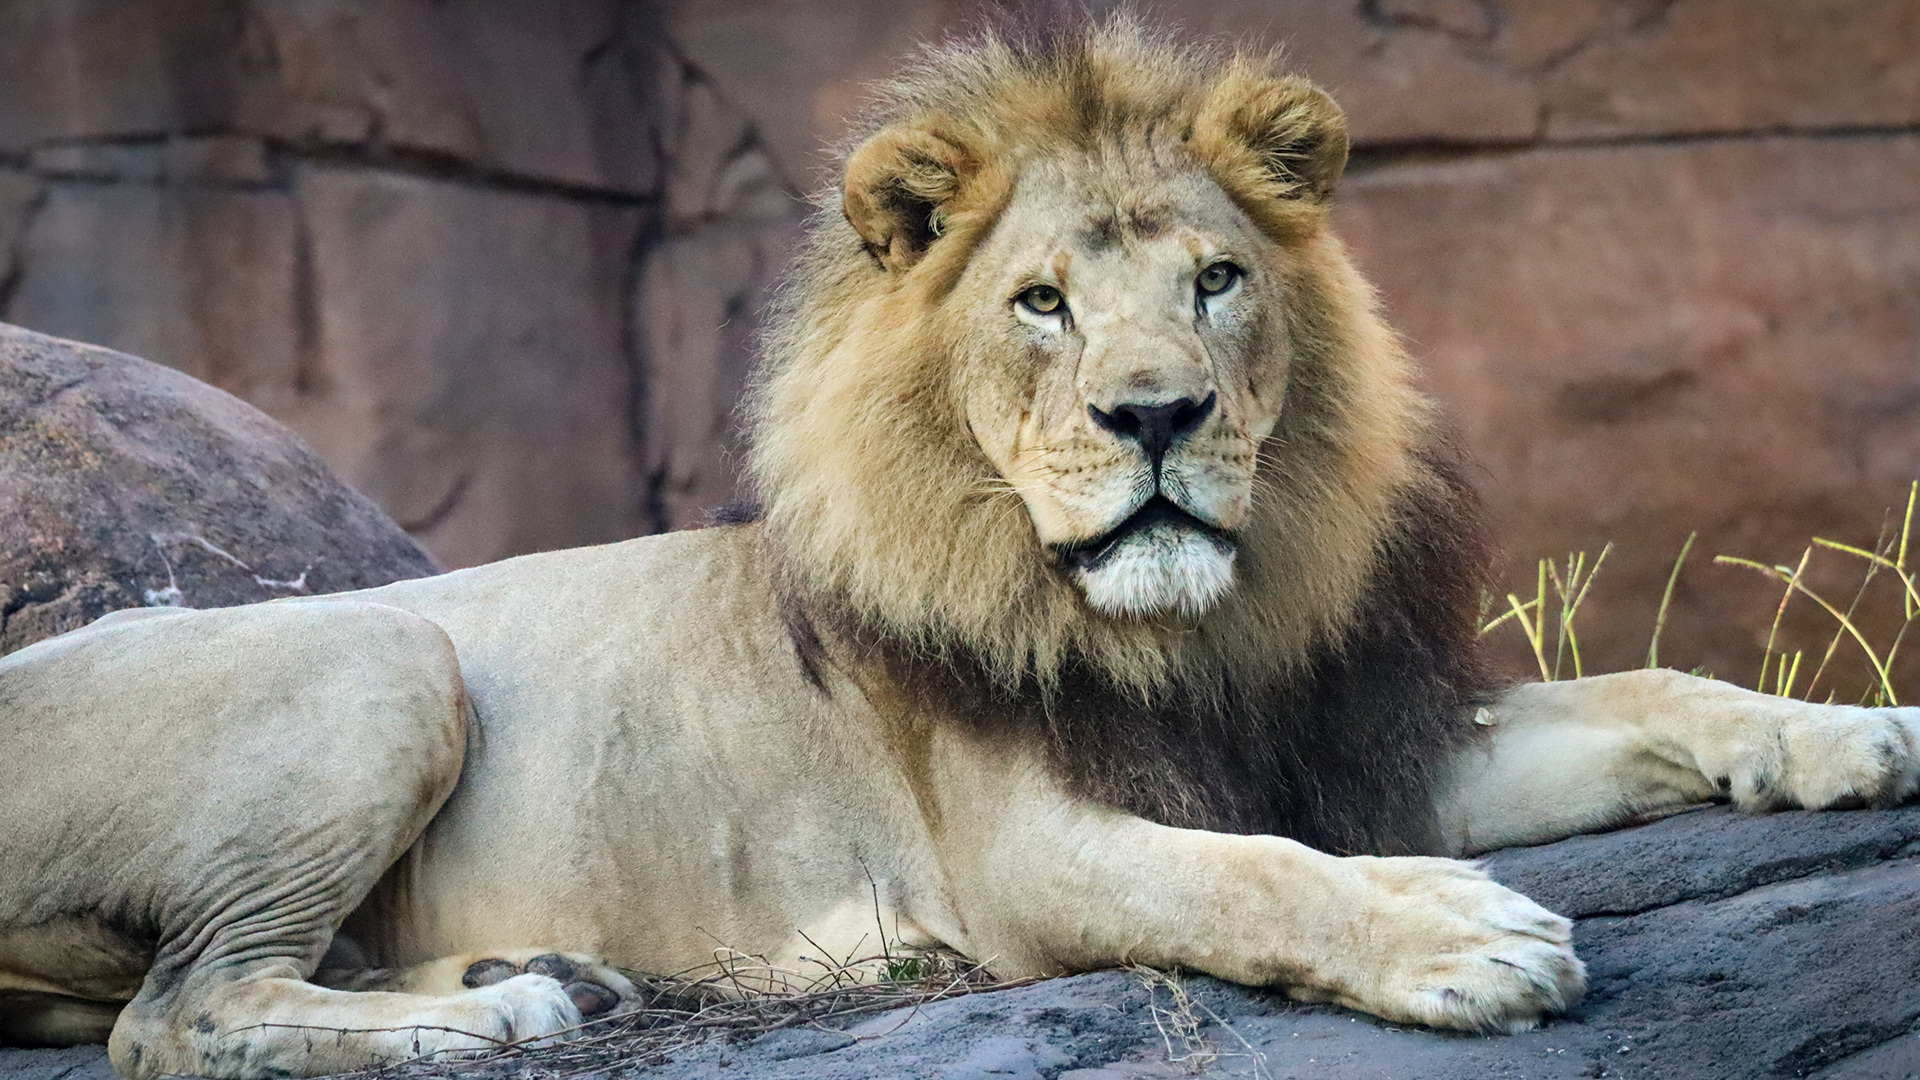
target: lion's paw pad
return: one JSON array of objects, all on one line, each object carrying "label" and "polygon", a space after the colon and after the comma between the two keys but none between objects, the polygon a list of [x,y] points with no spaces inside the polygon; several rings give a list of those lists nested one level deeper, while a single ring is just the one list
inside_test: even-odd
[{"label": "lion's paw pad", "polygon": [[501,957],[486,958],[470,964],[462,975],[462,984],[471,989],[499,984],[524,974],[543,976],[561,985],[581,1017],[590,1019],[612,1013],[625,1001],[635,1000],[636,992],[631,982],[610,967],[582,957],[558,953],[543,953],[520,963]]}]

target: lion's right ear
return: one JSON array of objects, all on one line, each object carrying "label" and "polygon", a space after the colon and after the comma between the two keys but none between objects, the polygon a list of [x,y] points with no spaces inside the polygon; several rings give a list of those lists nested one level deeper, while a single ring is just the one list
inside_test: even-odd
[{"label": "lion's right ear", "polygon": [[1301,77],[1271,77],[1245,62],[1234,64],[1216,86],[1195,120],[1192,138],[1196,150],[1209,159],[1224,183],[1258,199],[1271,199],[1322,202],[1330,195],[1345,166],[1349,149],[1348,125],[1343,110],[1325,93]]},{"label": "lion's right ear", "polygon": [[915,264],[942,230],[942,206],[955,195],[972,163],[967,152],[922,124],[899,124],[883,129],[866,140],[849,159],[844,178],[843,213],[876,258],[890,271],[901,272]]}]

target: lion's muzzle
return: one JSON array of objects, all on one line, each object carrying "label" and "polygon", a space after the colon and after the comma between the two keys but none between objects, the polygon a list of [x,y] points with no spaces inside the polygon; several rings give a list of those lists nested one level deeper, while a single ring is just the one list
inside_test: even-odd
[{"label": "lion's muzzle", "polygon": [[1165,497],[1156,494],[1111,532],[1091,541],[1055,547],[1056,554],[1073,575],[1092,606],[1105,614],[1138,617],[1176,611],[1185,615],[1199,615],[1210,609],[1232,585],[1232,567],[1238,544],[1231,535],[1190,514]]}]

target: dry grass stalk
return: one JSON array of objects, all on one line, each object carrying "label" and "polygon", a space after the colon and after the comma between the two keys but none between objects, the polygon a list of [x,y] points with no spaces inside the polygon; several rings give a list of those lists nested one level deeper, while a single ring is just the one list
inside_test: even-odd
[{"label": "dry grass stalk", "polygon": [[[1768,694],[1813,700],[1840,647],[1850,640],[1859,648],[1874,672],[1874,682],[1859,696],[1861,704],[1886,706],[1900,703],[1894,682],[1894,665],[1909,629],[1920,619],[1920,568],[1910,563],[1915,515],[1920,506],[1920,483],[1913,483],[1897,530],[1886,529],[1871,550],[1815,536],[1795,566],[1773,565],[1737,556],[1717,555],[1713,562],[1756,570],[1784,584],[1765,645],[1757,689]],[[1589,566],[1585,552],[1570,553],[1563,568],[1552,559],[1538,560],[1534,597],[1524,601],[1511,592],[1505,596],[1507,610],[1488,621],[1484,616],[1492,601],[1483,605],[1482,635],[1511,622],[1524,634],[1544,682],[1561,678],[1570,659],[1574,678],[1585,674],[1575,619],[1612,545],[1608,545]],[[1803,685],[1799,681],[1806,650],[1787,651],[1781,644],[1781,630],[1788,606],[1797,597],[1811,601],[1835,620],[1836,628],[1812,676]],[[1806,579],[1815,550],[1833,551],[1864,563],[1861,582],[1844,608],[1814,589]],[[1898,581],[1903,619],[1890,641],[1878,648],[1863,628],[1860,613],[1873,582],[1884,572]],[[1679,576],[1698,535],[1690,533],[1669,575],[1649,645],[1646,667],[1660,667],[1659,646]],[[1826,700],[1833,700],[1839,691],[1828,687]],[[1549,613],[1554,615],[1555,632],[1549,632]]]},{"label": "dry grass stalk", "polygon": [[525,1040],[461,1058],[429,1057],[377,1066],[350,1075],[361,1080],[466,1080],[478,1072],[507,1071],[548,1080],[570,1080],[619,1067],[660,1063],[716,1038],[736,1043],[790,1028],[833,1029],[884,1011],[915,1008],[943,999],[1028,984],[1031,980],[997,980],[980,965],[949,951],[887,949],[881,955],[820,962],[821,973],[805,974],[779,969],[737,953],[722,955],[723,973],[699,980],[625,972],[643,992],[642,1004],[619,1015],[592,1020],[561,1034],[558,1044],[531,1046]]},{"label": "dry grass stalk", "polygon": [[[1203,1075],[1214,1062],[1224,1058],[1249,1058],[1255,1078],[1269,1078],[1265,1056],[1257,1050],[1231,1025],[1205,1004],[1190,996],[1181,973],[1134,965],[1129,970],[1147,991],[1149,1016],[1161,1039],[1169,1063],[1180,1067],[1190,1075]],[[1208,1021],[1238,1041],[1241,1050],[1223,1051],[1208,1041],[1200,1032]],[[1168,993],[1168,1004],[1162,1006],[1157,995],[1161,991]]]},{"label": "dry grass stalk", "polygon": [[[1887,706],[1900,704],[1891,672],[1906,634],[1920,615],[1920,587],[1916,583],[1916,570],[1907,563],[1917,502],[1920,503],[1920,481],[1910,485],[1909,497],[1896,534],[1884,533],[1871,550],[1815,536],[1796,567],[1772,566],[1749,559],[1720,555],[1715,562],[1754,569],[1784,583],[1785,589],[1774,621],[1775,632],[1789,602],[1797,595],[1806,597],[1835,619],[1838,626],[1811,678],[1799,695],[1810,700],[1842,642],[1850,638],[1857,644],[1873,670],[1877,681],[1860,696],[1860,704]],[[1865,565],[1862,581],[1845,610],[1807,585],[1804,572],[1816,547],[1859,558]],[[1900,585],[1903,620],[1886,648],[1877,650],[1859,624],[1858,613],[1872,583],[1882,571],[1892,573]],[[1776,655],[1774,634],[1770,636],[1764,653],[1760,690],[1792,697],[1801,657],[1797,651],[1790,664],[1783,651]],[[1767,686],[1768,665],[1773,665],[1774,687]],[[1829,701],[1837,693],[1829,689]]]}]

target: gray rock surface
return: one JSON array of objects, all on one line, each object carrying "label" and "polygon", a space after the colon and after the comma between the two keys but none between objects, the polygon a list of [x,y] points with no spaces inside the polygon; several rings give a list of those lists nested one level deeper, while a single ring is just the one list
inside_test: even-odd
[{"label": "gray rock surface", "polygon": [[0,654],[85,624],[113,609],[160,604],[211,607],[367,587],[435,572],[433,561],[373,503],[346,486],[293,434],[249,405],[178,372],[137,358],[0,324]]},{"label": "gray rock surface", "polygon": [[1089,1080],[1182,1075],[1213,1053],[1204,1075],[1339,1080],[1386,1077],[1455,1080],[1616,1077],[1643,1080],[1733,1080],[1782,1077],[1872,1080],[1920,1075],[1920,863],[1920,807],[1887,812],[1791,813],[1752,818],[1724,808],[1684,814],[1636,829],[1498,853],[1486,860],[1496,878],[1577,919],[1576,944],[1589,966],[1591,993],[1573,1014],[1532,1033],[1507,1037],[1475,1037],[1399,1027],[1330,1007],[1298,1005],[1275,995],[1194,977],[1185,984],[1200,1008],[1202,1047],[1163,1037],[1154,1012],[1172,1007],[1170,994],[1126,973],[1104,973],[938,1003],[910,1015],[882,1015],[850,1030],[857,1041],[816,1032],[783,1032],[743,1046],[711,1046],[638,1074],[667,1080],[1006,1077]]},{"label": "gray rock surface", "polygon": [[[1895,1080],[1920,1074],[1920,806],[1885,812],[1788,813],[1752,818],[1722,807],[1679,815],[1640,828],[1493,854],[1486,862],[1496,877],[1577,920],[1576,942],[1590,969],[1591,991],[1577,1011],[1534,1032],[1504,1038],[1440,1034],[1197,977],[1184,981],[1200,1023],[1196,1041],[1178,1037],[1171,991],[1124,972],[1101,973],[950,1000],[868,1019],[847,1030],[787,1029],[742,1045],[711,1043],[662,1064],[614,1064],[594,1076],[628,1075],[665,1080],[826,1080],[1003,1077],[1030,1080],[1107,1080],[1194,1075],[1310,1080],[1474,1080],[1608,1077],[1626,1080],[1738,1080],[1803,1076],[1828,1080]],[[83,1048],[64,1052],[0,1052],[0,1080],[108,1080],[103,1050]],[[521,1062],[473,1069],[477,1077],[555,1077],[535,1053]]]}]

